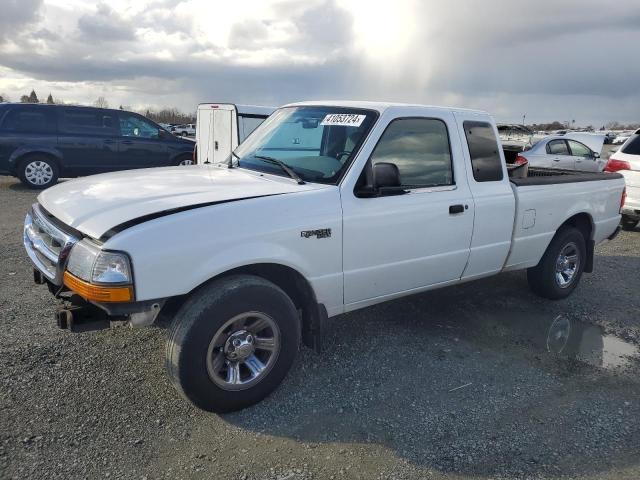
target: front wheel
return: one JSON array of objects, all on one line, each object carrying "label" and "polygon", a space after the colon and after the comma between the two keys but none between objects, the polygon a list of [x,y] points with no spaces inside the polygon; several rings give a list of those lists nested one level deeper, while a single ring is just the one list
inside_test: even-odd
[{"label": "front wheel", "polygon": [[178,160],[176,163],[177,166],[185,166],[194,165],[194,163],[192,157],[183,157],[179,159]]},{"label": "front wheel", "polygon": [[634,230],[640,221],[640,220],[632,219],[632,218],[625,215],[622,216],[622,220],[621,222],[623,230],[627,231],[631,231]]},{"label": "front wheel", "polygon": [[179,310],[170,329],[166,352],[166,366],[171,379],[179,392],[199,408],[220,413],[238,410],[259,402],[268,395],[281,383],[295,360],[300,340],[300,323],[296,309],[290,298],[276,285],[259,277],[248,275],[233,275],[212,282],[196,291]]},{"label": "front wheel", "polygon": [[537,294],[543,297],[551,299],[562,299],[571,294],[578,284],[584,269],[586,258],[586,248],[585,239],[580,230],[569,226],[565,226],[558,230],[541,259],[538,265],[527,270],[527,277],[530,288]]}]

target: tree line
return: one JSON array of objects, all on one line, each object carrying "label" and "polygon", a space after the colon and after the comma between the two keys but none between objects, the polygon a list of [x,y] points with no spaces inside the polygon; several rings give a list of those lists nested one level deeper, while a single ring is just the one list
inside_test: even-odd
[{"label": "tree line", "polygon": [[[128,106],[119,105],[118,109],[128,111],[134,111],[141,114],[150,119],[158,123],[178,124],[193,123],[196,121],[195,113],[185,113],[176,108],[164,108],[157,111],[149,108],[141,110],[135,110]],[[50,92],[45,101],[40,101],[34,89],[28,95],[22,95],[20,98],[20,103],[26,103],[65,104],[65,102],[53,97]],[[110,104],[105,97],[99,96],[91,105],[99,108],[109,108]],[[0,93],[0,103],[11,101],[5,93]]]},{"label": "tree line", "polygon": [[[575,129],[575,121],[569,122],[554,121],[549,123],[543,123],[526,125],[528,128],[534,131],[552,131],[570,129]],[[611,121],[601,126],[597,130],[603,131],[606,130],[632,130],[640,128],[640,123],[636,123],[624,124],[617,121]],[[588,125],[580,130],[592,131],[596,130],[593,125]]]}]

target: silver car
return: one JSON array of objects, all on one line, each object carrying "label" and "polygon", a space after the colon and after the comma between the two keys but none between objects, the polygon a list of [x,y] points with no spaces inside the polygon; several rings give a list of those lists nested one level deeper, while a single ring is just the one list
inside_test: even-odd
[{"label": "silver car", "polygon": [[601,172],[604,168],[606,161],[600,158],[599,152],[595,152],[582,142],[561,136],[550,136],[539,141],[529,149],[518,155],[525,158],[531,167],[554,168],[558,169],[573,170],[596,172]]}]

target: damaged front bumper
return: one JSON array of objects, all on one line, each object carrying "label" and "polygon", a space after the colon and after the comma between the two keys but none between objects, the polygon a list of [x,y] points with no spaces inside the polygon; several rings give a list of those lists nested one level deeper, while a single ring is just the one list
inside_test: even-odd
[{"label": "damaged front bumper", "polygon": [[39,269],[34,269],[34,280],[36,284],[46,285],[51,293],[60,301],[56,309],[55,318],[57,325],[61,328],[76,331],[98,330],[115,326],[128,325],[134,327],[142,327],[152,325],[157,319],[165,304],[167,299],[160,299],[122,303],[102,303],[90,302],[68,289],[54,285]]}]

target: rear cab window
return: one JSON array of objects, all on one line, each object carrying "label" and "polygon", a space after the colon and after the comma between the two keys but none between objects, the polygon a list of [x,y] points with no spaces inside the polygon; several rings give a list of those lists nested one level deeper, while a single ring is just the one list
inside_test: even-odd
[{"label": "rear cab window", "polygon": [[487,122],[475,121],[464,121],[463,126],[471,160],[473,176],[477,182],[483,182],[500,181],[504,178],[502,161],[499,153],[500,147],[493,128],[491,124]]},{"label": "rear cab window", "polygon": [[240,137],[240,143],[254,131],[268,116],[245,114],[239,114],[238,117],[241,128],[240,129],[241,134]]}]

